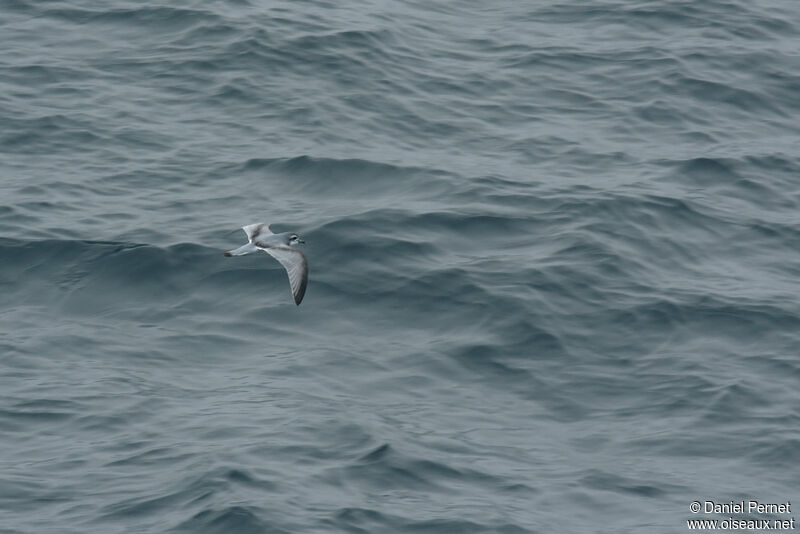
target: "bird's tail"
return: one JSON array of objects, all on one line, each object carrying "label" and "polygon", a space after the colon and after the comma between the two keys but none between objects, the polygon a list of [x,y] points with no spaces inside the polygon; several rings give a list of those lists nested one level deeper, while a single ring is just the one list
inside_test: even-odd
[{"label": "bird's tail", "polygon": [[256,246],[251,243],[248,243],[236,249],[229,251],[225,251],[224,256],[228,257],[235,256],[239,256],[254,253],[260,250]]}]

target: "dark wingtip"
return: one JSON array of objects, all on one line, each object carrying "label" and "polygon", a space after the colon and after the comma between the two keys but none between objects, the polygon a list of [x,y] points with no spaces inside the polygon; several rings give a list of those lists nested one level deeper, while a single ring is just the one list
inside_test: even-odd
[{"label": "dark wingtip", "polygon": [[229,252],[224,252],[224,256],[227,257],[232,257],[232,254]]},{"label": "dark wingtip", "polygon": [[306,291],[307,283],[307,278],[301,282],[300,288],[299,286],[297,293],[294,295],[294,299],[297,306],[299,306],[303,299]]}]

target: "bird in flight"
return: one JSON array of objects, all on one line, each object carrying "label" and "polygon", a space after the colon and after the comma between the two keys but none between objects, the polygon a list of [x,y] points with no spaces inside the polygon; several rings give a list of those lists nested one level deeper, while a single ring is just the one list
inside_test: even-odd
[{"label": "bird in flight", "polygon": [[242,227],[248,238],[248,243],[238,248],[223,253],[226,257],[246,255],[260,251],[266,252],[274,258],[283,266],[287,273],[295,303],[299,306],[305,294],[308,278],[308,267],[305,255],[300,251],[290,247],[299,243],[304,243],[296,233],[290,232],[275,234],[271,232],[269,223],[256,223]]}]

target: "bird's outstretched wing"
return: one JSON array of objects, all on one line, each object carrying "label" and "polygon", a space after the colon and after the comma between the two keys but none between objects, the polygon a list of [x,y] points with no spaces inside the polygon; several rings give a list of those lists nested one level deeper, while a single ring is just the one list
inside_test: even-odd
[{"label": "bird's outstretched wing", "polygon": [[281,263],[287,272],[296,305],[300,304],[305,294],[308,278],[308,266],[305,256],[301,251],[285,246],[274,246],[270,247],[258,247]]},{"label": "bird's outstretched wing", "polygon": [[255,223],[242,227],[247,236],[250,243],[254,243],[256,239],[260,236],[264,236],[271,235],[270,224],[266,223]]}]

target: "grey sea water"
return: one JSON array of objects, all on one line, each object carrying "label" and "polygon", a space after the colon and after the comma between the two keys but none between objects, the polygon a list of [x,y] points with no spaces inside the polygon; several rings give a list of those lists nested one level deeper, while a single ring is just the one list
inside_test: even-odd
[{"label": "grey sea water", "polygon": [[[683,532],[690,518],[790,519],[794,513],[692,514],[691,501],[800,501],[800,296],[800,3],[793,0],[737,1],[429,2],[217,1],[162,2],[0,1],[0,533],[385,533]],[[304,235],[311,274],[305,301],[295,307],[283,269],[266,255],[224,259],[222,252],[244,243],[240,225],[264,221]]]}]

